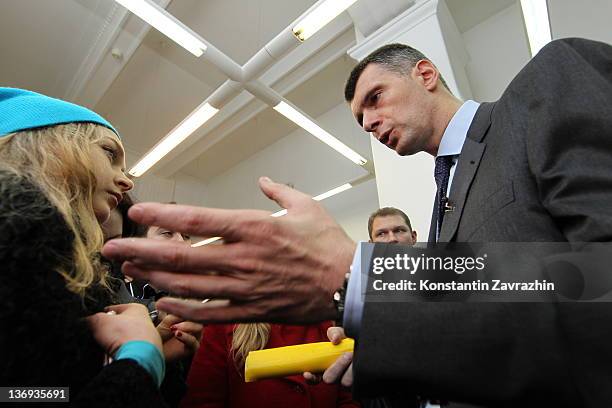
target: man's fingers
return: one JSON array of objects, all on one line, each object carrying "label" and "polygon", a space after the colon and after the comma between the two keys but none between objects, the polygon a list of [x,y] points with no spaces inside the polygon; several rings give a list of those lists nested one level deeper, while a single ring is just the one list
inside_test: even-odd
[{"label": "man's fingers", "polygon": [[238,259],[237,246],[233,244],[217,245],[195,248],[189,246],[182,243],[164,241],[142,238],[128,238],[109,241],[103,248],[102,253],[106,258],[118,261],[129,261],[135,265],[145,266],[150,269],[155,268],[183,272],[187,271],[193,273],[205,273],[215,268],[239,266],[239,262],[232,261]]},{"label": "man's fingers", "polygon": [[350,364],[350,365],[343,376],[341,382],[342,385],[346,387],[351,387],[353,383],[353,364]]},{"label": "man's fingers", "polygon": [[146,280],[153,286],[159,289],[163,289],[169,292],[173,295],[190,298],[204,299],[211,298],[233,298],[247,300],[253,293],[253,286],[247,281],[230,277],[212,275],[208,276],[189,274],[179,274],[157,270],[149,270],[140,268],[128,262],[123,264],[122,269],[124,273],[128,273],[136,278]]},{"label": "man's fingers", "polygon": [[297,204],[306,200],[311,200],[312,198],[308,195],[292,188],[284,184],[275,183],[267,177],[260,177],[259,184],[262,191],[268,198],[278,203],[283,208],[289,209],[294,208]]},{"label": "man's fingers", "polygon": [[131,207],[128,214],[131,219],[141,224],[158,226],[172,230],[199,236],[221,236],[230,240],[237,240],[243,233],[240,226],[245,222],[267,216],[267,212],[255,210],[235,210],[215,209],[181,205],[174,205],[154,203],[140,203]]},{"label": "man's fingers", "polygon": [[330,384],[338,382],[347,370],[352,363],[353,352],[347,352],[340,357],[324,372],[323,377],[323,382]]},{"label": "man's fingers", "polygon": [[209,323],[244,322],[260,321],[266,316],[260,316],[254,313],[252,309],[248,309],[244,306],[239,304],[234,304],[229,300],[213,300],[206,303],[190,300],[186,300],[168,297],[164,297],[157,302],[157,308],[176,315],[181,316],[190,321],[199,322],[205,324]]}]

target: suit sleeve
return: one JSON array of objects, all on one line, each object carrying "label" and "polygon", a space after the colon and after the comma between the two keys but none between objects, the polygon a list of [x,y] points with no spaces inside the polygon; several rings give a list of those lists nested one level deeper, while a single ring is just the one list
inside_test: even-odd
[{"label": "suit sleeve", "polygon": [[[531,84],[535,89],[529,103],[530,118],[526,125],[526,148],[529,166],[536,181],[541,201],[569,242],[612,242],[612,176],[612,53],[609,45],[578,39],[569,39],[542,50],[538,65],[533,66],[532,71],[549,66],[558,66],[558,72]],[[559,58],[564,62],[560,67]]]},{"label": "suit sleeve", "polygon": [[230,351],[227,344],[226,325],[207,325],[203,331],[201,344],[193,360],[187,381],[188,389],[187,393],[181,404],[182,408],[219,408],[227,406],[229,389],[228,360]]}]

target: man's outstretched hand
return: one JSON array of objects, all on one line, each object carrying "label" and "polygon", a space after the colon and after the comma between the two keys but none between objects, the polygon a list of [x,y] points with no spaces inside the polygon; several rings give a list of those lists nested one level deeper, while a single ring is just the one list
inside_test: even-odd
[{"label": "man's outstretched hand", "polygon": [[217,299],[206,303],[190,300],[163,298],[157,302],[157,308],[192,321],[207,322],[238,322],[257,321],[303,323],[334,319],[333,293],[343,285],[344,275],[349,269],[356,245],[322,207],[308,195],[263,177],[258,181],[265,195],[289,211],[285,217],[271,217],[267,211],[213,209],[187,206],[147,203],[134,205],[129,212],[130,218],[141,224],[159,226],[195,236],[222,236],[226,242],[222,245],[209,245],[194,248],[176,243],[139,238],[118,239],[108,242],[103,249],[103,256],[124,262],[123,270],[126,275],[148,280],[156,287],[165,289],[174,295],[189,298],[210,298]]}]

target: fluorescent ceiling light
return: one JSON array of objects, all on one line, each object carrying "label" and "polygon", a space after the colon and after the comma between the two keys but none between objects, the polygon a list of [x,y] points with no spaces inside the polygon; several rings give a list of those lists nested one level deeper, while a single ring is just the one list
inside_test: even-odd
[{"label": "fluorescent ceiling light", "polygon": [[323,129],[311,120],[291,106],[283,101],[282,101],[274,107],[275,110],[320,140],[328,145],[332,148],[358,165],[363,166],[367,161],[367,160]]},{"label": "fluorescent ceiling light", "polygon": [[209,244],[213,242],[215,242],[222,239],[222,237],[212,237],[198,242],[191,245],[191,247],[197,247]]},{"label": "fluorescent ceiling light", "polygon": [[304,41],[310,37],[353,4],[357,0],[325,0],[318,5],[293,27],[293,33],[300,41]]},{"label": "fluorescent ceiling light", "polygon": [[199,57],[206,51],[207,47],[205,43],[191,30],[156,4],[148,0],[114,0],[123,6],[165,35],[197,57]]},{"label": "fluorescent ceiling light", "polygon": [[521,6],[522,10],[532,56],[535,56],[539,50],[549,42],[551,41],[551,32],[547,4],[547,0],[521,0]]},{"label": "fluorescent ceiling light", "polygon": [[[320,201],[330,197],[336,195],[353,187],[350,183],[346,183],[342,185],[319,195],[313,197],[313,200]],[[220,237],[213,237],[196,243],[191,245],[193,247],[197,247],[205,245],[223,239]],[[287,214],[287,209],[284,209],[271,214],[272,217],[278,217],[283,216]]]},{"label": "fluorescent ceiling light", "polygon": [[346,183],[342,185],[326,192],[316,196],[312,198],[317,201],[320,201],[330,197],[338,194],[351,188],[353,187],[350,183]]},{"label": "fluorescent ceiling light", "polygon": [[156,163],[183,141],[219,111],[219,110],[208,103],[204,103],[194,111],[186,118],[165,137],[148,153],[128,172],[133,176],[139,177],[152,167]]}]

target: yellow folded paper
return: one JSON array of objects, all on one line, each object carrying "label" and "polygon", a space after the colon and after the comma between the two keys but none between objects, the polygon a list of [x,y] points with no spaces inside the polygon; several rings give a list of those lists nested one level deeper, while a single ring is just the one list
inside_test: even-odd
[{"label": "yellow folded paper", "polygon": [[348,338],[343,340],[338,345],[334,345],[330,342],[322,342],[290,346],[253,351],[248,354],[245,364],[245,381],[250,382],[262,379],[302,374],[304,372],[322,372],[335,362],[343,353],[353,351],[354,347],[354,340]]}]

